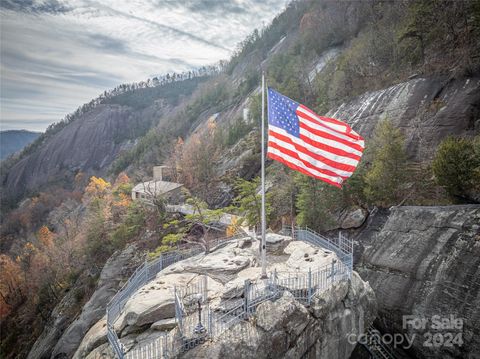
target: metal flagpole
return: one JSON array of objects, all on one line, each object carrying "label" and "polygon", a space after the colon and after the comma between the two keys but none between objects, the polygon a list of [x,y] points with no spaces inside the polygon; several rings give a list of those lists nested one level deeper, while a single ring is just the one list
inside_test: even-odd
[{"label": "metal flagpole", "polygon": [[265,206],[265,78],[263,70],[262,73],[262,109],[261,140],[261,180],[261,237],[261,246],[262,250],[261,254],[262,266],[262,271],[261,278],[267,278],[266,267],[266,229]]}]

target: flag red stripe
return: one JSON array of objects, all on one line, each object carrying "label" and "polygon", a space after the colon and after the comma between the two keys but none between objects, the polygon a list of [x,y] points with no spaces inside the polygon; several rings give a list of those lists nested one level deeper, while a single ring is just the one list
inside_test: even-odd
[{"label": "flag red stripe", "polygon": [[[312,111],[308,108],[300,104],[301,112],[297,109],[296,113],[303,116],[307,119],[313,122],[318,125],[328,129],[334,131],[339,134],[348,136],[353,139],[363,141],[363,137],[357,133],[347,124],[339,120],[334,119],[317,115],[316,113]],[[328,122],[332,123],[336,126],[341,126],[345,128],[345,131],[338,130],[334,127],[328,125]],[[326,121],[327,123],[322,123]]]},{"label": "flag red stripe", "polygon": [[301,121],[299,121],[299,126],[304,129],[316,135],[317,136],[331,140],[341,143],[358,151],[362,152],[363,151],[363,147],[358,144],[342,139],[339,138],[335,136],[322,131],[320,131],[311,127],[306,123]]},{"label": "flag red stripe", "polygon": [[348,126],[349,132],[342,132],[334,129],[319,121],[315,118],[310,115],[300,111],[297,109],[296,113],[297,117],[298,117],[311,127],[321,131],[326,132],[341,139],[354,143],[359,144],[363,144],[364,140],[359,136]]},{"label": "flag red stripe", "polygon": [[[286,142],[294,146],[297,150],[306,154],[317,160],[322,162],[332,167],[345,171],[352,172],[355,170],[356,166],[346,164],[331,160],[319,154],[313,152],[309,150],[305,147],[298,144],[294,142],[288,137],[273,131],[269,129],[269,136],[275,137],[282,141]],[[332,151],[327,151],[330,152]]]},{"label": "flag red stripe", "polygon": [[309,144],[313,146],[334,154],[337,155],[346,157],[360,161],[361,156],[351,153],[345,151],[334,147],[329,146],[317,141],[315,141],[302,134],[300,134],[300,139]]},{"label": "flag red stripe", "polygon": [[[307,107],[301,104],[298,106],[300,107],[304,110],[309,112],[312,114],[314,114],[323,121],[337,125],[345,128],[347,133],[349,132],[350,126],[347,124],[341,121],[335,119],[322,116],[316,115],[314,111],[313,111]],[[308,117],[312,120],[311,121],[315,122],[320,125],[325,126],[325,124],[323,124],[311,116]],[[304,115],[308,115],[303,112],[301,112],[303,116]],[[329,127],[330,128],[335,130],[336,129]],[[336,131],[343,133],[337,130]]]},{"label": "flag red stripe", "polygon": [[330,170],[318,167],[303,159],[298,155],[298,152],[295,152],[285,148],[272,141],[268,141],[268,147],[275,148],[279,150],[279,151],[288,155],[291,157],[295,158],[303,163],[305,166],[315,170],[326,175],[334,177],[340,177],[344,179],[348,178],[350,176],[341,175]]},{"label": "flag red stripe", "polygon": [[271,153],[267,153],[268,157],[272,159],[280,162],[283,163],[289,167],[304,174],[308,176],[313,177],[328,183],[336,187],[341,188],[341,184],[332,181],[326,178],[315,175],[313,173],[309,172],[298,166],[281,157]]}]

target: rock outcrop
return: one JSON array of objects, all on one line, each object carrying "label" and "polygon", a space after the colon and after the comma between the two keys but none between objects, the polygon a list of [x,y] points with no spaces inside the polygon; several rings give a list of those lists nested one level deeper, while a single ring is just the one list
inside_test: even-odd
[{"label": "rock outcrop", "polygon": [[10,196],[22,195],[26,191],[32,191],[53,181],[72,178],[77,171],[102,175],[129,141],[118,141],[125,138],[137,128],[150,127],[143,122],[148,120],[134,112],[132,108],[116,105],[99,105],[85,114],[80,118],[70,123],[50,138],[34,152],[17,162],[9,171],[3,184],[5,195]]},{"label": "rock outcrop", "polygon": [[327,290],[314,300],[311,306],[307,308],[298,302],[289,292],[285,292],[280,299],[263,303],[259,306],[255,315],[248,321],[234,327],[212,342],[208,342],[185,353],[182,358],[232,358],[316,358],[348,358],[356,345],[355,341],[349,341],[350,334],[356,334],[363,333],[364,327],[372,323],[376,315],[376,306],[375,297],[370,286],[354,272],[351,282],[343,281]]},{"label": "rock outcrop", "polygon": [[[262,348],[264,355],[250,357],[269,357],[268,348],[275,348],[274,354],[286,349],[291,357],[300,356],[304,353],[310,353],[312,358],[320,352],[326,359],[330,355],[346,359],[356,343],[345,343],[347,334],[363,332],[361,326],[370,324],[376,315],[375,299],[370,286],[354,274],[352,281],[343,281],[319,294],[308,309],[288,294],[274,302],[267,302],[259,306],[256,318],[257,325],[246,322],[232,330],[243,330],[245,325],[250,326],[248,331],[259,330],[254,336],[263,340],[255,342],[245,338],[249,344],[242,350],[238,349],[237,356],[251,349],[253,354],[260,349],[253,348],[266,340],[269,347]],[[214,311],[238,304],[244,294],[245,280],[257,280],[261,274],[258,255],[258,241],[253,239],[251,245],[245,246],[242,241],[238,240],[207,254],[201,254],[176,263],[159,272],[156,277],[137,291],[126,304],[120,317],[115,324],[115,328],[127,350],[132,350],[160,336],[162,332],[171,330],[176,324],[173,319],[175,315],[173,287],[183,288],[192,283],[196,283],[203,275],[207,275],[209,307]],[[309,268],[322,267],[338,259],[335,253],[280,235],[269,234],[270,244],[276,249],[268,255],[268,272],[276,270],[280,273],[307,272]],[[105,319],[103,318],[89,330],[75,354],[75,358],[100,356],[105,357],[113,357],[111,350],[106,343]],[[192,355],[211,358],[214,352],[220,357],[231,357],[226,351],[226,344],[220,339],[201,346]],[[276,337],[269,338],[268,330],[275,333]],[[279,341],[289,345],[278,347]],[[240,342],[235,343],[239,346],[244,345]]]},{"label": "rock outcrop", "polygon": [[[416,337],[413,346],[409,352],[416,358],[479,358],[480,349],[480,205],[462,205],[443,207],[394,207],[387,213],[372,214],[368,224],[358,237],[358,261],[356,268],[362,278],[370,283],[375,292],[379,308],[378,327],[387,333],[401,333]],[[461,334],[463,344],[445,345],[428,345],[426,332],[439,333],[446,339],[446,333]],[[436,315],[450,319],[451,315],[464,321],[461,330],[434,330],[432,317]],[[415,330],[410,324],[404,327],[403,318],[406,314],[428,321],[425,330]]]},{"label": "rock outcrop", "polygon": [[476,77],[460,80],[451,80],[440,77],[432,77],[430,78],[416,78],[378,91],[368,92],[331,110],[327,115],[336,118],[343,119],[350,123],[356,131],[366,138],[370,137],[378,121],[384,119],[389,119],[397,127],[401,128],[406,136],[407,151],[411,157],[421,161],[432,157],[435,149],[442,139],[448,136],[471,136],[477,134],[480,130],[480,78]]}]

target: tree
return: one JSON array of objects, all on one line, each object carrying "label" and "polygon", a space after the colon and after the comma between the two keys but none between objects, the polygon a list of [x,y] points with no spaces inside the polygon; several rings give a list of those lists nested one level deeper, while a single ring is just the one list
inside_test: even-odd
[{"label": "tree", "polygon": [[397,127],[396,129],[389,120],[383,120],[377,124],[374,135],[366,155],[371,157],[371,165],[365,176],[365,183],[364,192],[367,199],[370,203],[381,206],[387,206],[397,204],[403,199],[405,188],[405,183],[409,177],[408,170],[404,136]]},{"label": "tree", "polygon": [[171,171],[172,181],[177,182],[181,181],[182,168],[182,164],[183,150],[184,142],[182,138],[178,137],[173,146],[166,162],[168,166]]},{"label": "tree", "polygon": [[[261,185],[259,176],[250,181],[240,178],[236,179],[234,186],[237,195],[234,199],[235,206],[245,218],[246,222],[250,226],[254,226],[258,229],[261,224],[261,196],[260,187]],[[270,201],[271,195],[267,193],[265,206],[266,218],[268,219],[272,209]]]},{"label": "tree", "polygon": [[93,197],[102,198],[105,196],[106,192],[110,187],[111,189],[111,184],[103,179],[95,176],[92,176],[88,185],[85,190],[85,192]]},{"label": "tree", "polygon": [[39,240],[42,244],[44,246],[48,248],[52,246],[53,244],[53,234],[47,226],[43,225],[39,230],[37,235]]},{"label": "tree", "polygon": [[278,163],[273,164],[275,165],[269,167],[270,173],[275,173],[273,181],[281,184],[272,187],[269,191],[270,196],[269,200],[272,208],[271,217],[274,221],[271,225],[279,224],[280,222],[294,225],[296,217],[296,206],[295,204],[298,193],[298,188],[295,182],[296,171],[294,171],[289,168]]},{"label": "tree", "polygon": [[[163,225],[163,229],[173,232],[164,236],[162,240],[162,245],[158,247],[152,255],[153,257],[157,256],[162,252],[169,250],[174,245],[182,241],[189,243],[198,244],[202,246],[206,254],[210,250],[208,242],[208,234],[215,224],[219,222],[223,213],[222,209],[213,210],[209,209],[206,203],[201,199],[194,197],[189,197],[186,202],[192,209],[191,213],[185,216],[185,221],[180,221],[175,219]],[[198,236],[198,232],[201,232],[200,237]]]},{"label": "tree", "polygon": [[21,287],[23,282],[22,277],[22,271],[18,263],[17,263],[5,254],[0,254],[0,274],[1,272],[0,281],[0,319],[2,319],[9,314],[10,310],[22,300],[23,295]]},{"label": "tree", "polygon": [[450,137],[444,140],[439,146],[432,164],[432,169],[437,183],[445,188],[450,195],[465,199],[471,199],[472,191],[480,189],[480,135],[473,140]]},{"label": "tree", "polygon": [[187,187],[197,193],[203,200],[207,200],[211,192],[211,188],[215,177],[215,163],[219,157],[219,152],[214,140],[217,127],[214,121],[210,120],[207,125],[207,128],[202,132],[194,134],[184,146],[182,156],[183,167],[182,174],[183,180]]},{"label": "tree", "polygon": [[[213,210],[209,209],[207,203],[198,198],[192,197],[187,200],[187,204],[193,207],[193,213],[186,215],[185,219],[191,223],[187,227],[187,231],[189,231],[196,225],[201,227],[203,233],[202,237],[193,241],[193,242],[200,243],[204,248],[206,253],[210,252],[207,240],[209,232],[214,224],[219,222],[223,212],[221,209]],[[181,238],[188,242],[192,242],[186,237]]]},{"label": "tree", "polygon": [[340,190],[316,179],[299,173],[295,178],[295,182],[298,188],[299,193],[297,197],[296,205],[298,213],[297,221],[300,226],[307,226],[317,230],[326,230],[334,222],[330,214],[337,200],[341,199],[341,194]]}]

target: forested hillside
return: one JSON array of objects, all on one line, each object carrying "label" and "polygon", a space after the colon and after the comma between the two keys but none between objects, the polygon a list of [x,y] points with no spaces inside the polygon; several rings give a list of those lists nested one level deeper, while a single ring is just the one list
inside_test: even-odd
[{"label": "forested hillside", "polygon": [[[53,126],[19,154],[2,164],[1,289],[1,327],[2,333],[1,356],[6,358],[37,357],[72,356],[87,330],[103,316],[105,304],[116,290],[99,285],[100,272],[109,258],[112,266],[118,261],[123,263],[114,283],[119,284],[147,254],[151,258],[190,236],[193,222],[167,214],[161,200],[153,209],[131,201],[130,190],[137,181],[150,177],[153,165],[168,164],[173,171],[173,180],[185,184],[191,201],[209,215],[196,221],[203,223],[223,209],[247,216],[250,225],[259,224],[257,192],[260,163],[260,77],[263,69],[269,86],[319,112],[346,121],[366,139],[366,151],[358,170],[341,190],[296,173],[274,162],[267,160],[268,226],[278,229],[282,222],[295,222],[322,231],[362,226],[369,209],[405,205],[443,205],[480,202],[480,1],[350,1],[302,0],[293,2],[264,29],[256,30],[243,41],[229,61],[191,73],[170,75],[108,91]],[[103,289],[101,300],[84,308],[83,322],[73,322],[98,287]],[[130,247],[128,266],[118,255]]]},{"label": "forested hillside", "polygon": [[2,163],[1,171],[2,177],[2,205],[6,210],[27,195],[34,194],[41,190],[50,190],[54,187],[73,189],[75,175],[81,172],[89,174],[106,174],[110,165],[121,152],[133,146],[137,138],[142,136],[185,97],[191,94],[197,86],[205,80],[215,69],[205,70],[201,72],[169,76],[162,81],[156,79],[138,84],[124,85],[103,94],[89,103],[84,105],[58,123],[51,125],[45,132],[18,155]]}]

